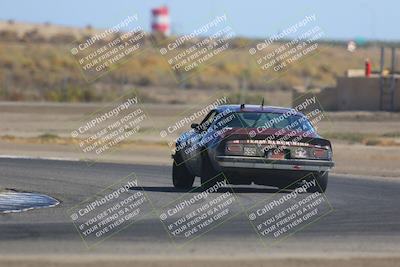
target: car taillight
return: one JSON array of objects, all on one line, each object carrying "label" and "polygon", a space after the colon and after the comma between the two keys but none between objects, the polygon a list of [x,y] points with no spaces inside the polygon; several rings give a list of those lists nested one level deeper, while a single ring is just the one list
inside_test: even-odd
[{"label": "car taillight", "polygon": [[268,159],[281,160],[285,159],[286,158],[286,154],[287,152],[281,149],[273,149],[275,150],[270,150],[266,152],[266,155]]},{"label": "car taillight", "polygon": [[225,151],[226,151],[226,154],[237,155],[242,155],[243,153],[243,148],[242,144],[231,143],[227,143]]},{"label": "car taillight", "polygon": [[256,145],[250,144],[246,144],[240,143],[237,141],[231,141],[226,143],[225,152],[228,155],[232,155],[251,156],[257,156],[258,154],[258,150]]},{"label": "car taillight", "polygon": [[291,156],[292,158],[296,158],[305,159],[310,157],[308,149],[303,147],[296,147],[291,150]]},{"label": "car taillight", "polygon": [[323,159],[325,160],[330,159],[330,150],[329,148],[311,147],[291,147],[290,150],[291,152],[290,157],[296,159]]},{"label": "car taillight", "polygon": [[314,148],[313,151],[313,156],[318,159],[327,159],[328,157],[328,150],[320,148]]}]

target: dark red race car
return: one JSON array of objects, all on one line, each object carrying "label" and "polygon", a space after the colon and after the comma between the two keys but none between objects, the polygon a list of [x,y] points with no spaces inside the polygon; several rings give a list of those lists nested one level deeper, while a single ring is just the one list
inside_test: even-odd
[{"label": "dark red race car", "polygon": [[[308,192],[323,192],[327,189],[328,177],[328,172],[334,165],[332,158],[332,149],[330,141],[319,136],[307,117],[294,109],[251,105],[227,105],[219,106],[209,112],[200,124],[192,124],[190,131],[184,133],[177,139],[175,152],[172,156],[174,160],[173,167],[173,185],[178,188],[191,188],[196,176],[201,177],[201,184],[212,184],[223,177],[231,184],[254,184],[273,186],[281,188],[294,188],[306,183],[311,185],[305,188]],[[315,183],[307,183],[312,180]]]}]

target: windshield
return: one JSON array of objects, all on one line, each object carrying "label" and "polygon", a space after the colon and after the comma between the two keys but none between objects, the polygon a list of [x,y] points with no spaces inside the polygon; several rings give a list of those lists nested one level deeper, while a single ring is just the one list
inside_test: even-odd
[{"label": "windshield", "polygon": [[235,112],[234,116],[230,116],[230,120],[226,120],[224,127],[241,128],[257,128],[261,127],[264,129],[280,129],[287,128],[288,130],[307,131],[315,131],[312,125],[307,118],[302,116],[296,115],[292,115],[279,113],[259,112]]}]

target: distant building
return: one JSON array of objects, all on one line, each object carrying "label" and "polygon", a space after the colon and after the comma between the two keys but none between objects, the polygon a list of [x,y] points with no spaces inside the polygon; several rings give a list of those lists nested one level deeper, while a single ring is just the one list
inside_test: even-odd
[{"label": "distant building", "polygon": [[379,111],[400,111],[400,74],[395,70],[396,62],[396,50],[392,47],[392,60],[390,69],[384,68],[384,49],[382,46],[381,53],[381,62],[379,71],[370,73],[367,71],[368,65],[366,64],[365,69],[351,69],[347,71],[345,75],[337,78],[337,83],[336,87],[331,87],[319,89],[307,90],[305,88],[297,87],[293,89],[293,106],[297,106],[301,100],[303,95],[310,93],[316,96],[322,107],[326,110],[356,110]]}]

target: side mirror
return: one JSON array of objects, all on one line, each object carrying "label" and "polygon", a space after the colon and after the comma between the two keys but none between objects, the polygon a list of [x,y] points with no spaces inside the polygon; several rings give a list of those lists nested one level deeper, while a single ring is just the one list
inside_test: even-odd
[{"label": "side mirror", "polygon": [[198,131],[199,130],[199,126],[201,126],[197,123],[192,123],[191,126],[191,128],[197,130]]}]

